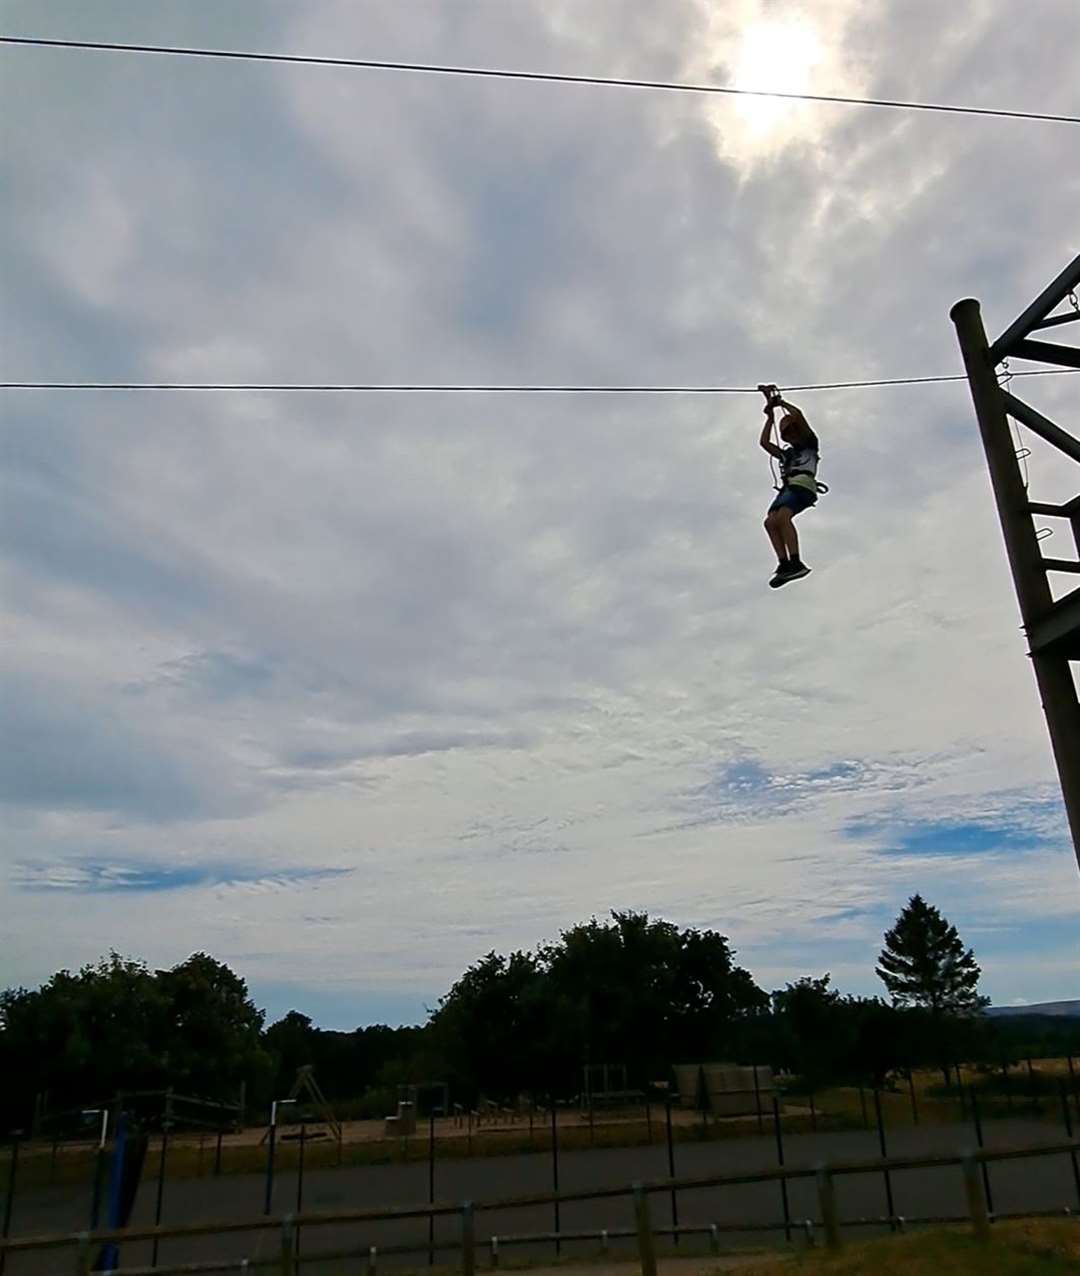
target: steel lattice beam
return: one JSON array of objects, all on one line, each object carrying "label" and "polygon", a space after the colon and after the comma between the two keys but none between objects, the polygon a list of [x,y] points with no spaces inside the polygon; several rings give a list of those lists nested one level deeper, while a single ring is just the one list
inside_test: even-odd
[{"label": "steel lattice beam", "polygon": [[1024,339],[1062,302],[1080,285],[1080,256],[1077,256],[1053,282],[995,342],[989,353],[993,364],[1000,363],[1003,358],[1009,357],[1018,341]]},{"label": "steel lattice beam", "polygon": [[1076,316],[1050,314],[1080,283],[1079,256],[991,347],[987,340],[977,300],[960,301],[951,310],[970,386],[1015,587],[1054,754],[1077,858],[1080,864],[1080,702],[1069,661],[1080,660],[1080,588],[1055,603],[1049,586],[1048,571],[1080,573],[1080,560],[1044,559],[1031,516],[1038,515],[1069,519],[1080,551],[1080,500],[1057,506],[1028,500],[1007,418],[1011,415],[1072,460],[1080,463],[1080,440],[999,386],[996,367],[1009,355],[1080,367],[1080,349],[1028,339],[1031,331],[1072,321]]}]

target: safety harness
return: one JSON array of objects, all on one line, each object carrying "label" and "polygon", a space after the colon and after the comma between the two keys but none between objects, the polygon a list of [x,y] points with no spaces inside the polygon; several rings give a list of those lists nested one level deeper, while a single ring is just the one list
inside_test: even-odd
[{"label": "safety harness", "polygon": [[[806,470],[793,470],[785,472],[782,464],[778,475],[773,455],[770,452],[769,459],[770,469],[773,479],[773,486],[776,491],[781,491],[792,477],[801,476],[813,478],[817,494],[827,494],[830,486],[817,479],[816,474]],[[780,405],[782,398],[779,388],[774,384],[762,384],[757,387],[765,395],[767,406],[775,408]],[[779,433],[779,427],[773,419],[773,433],[777,447],[781,449],[783,441]]]}]

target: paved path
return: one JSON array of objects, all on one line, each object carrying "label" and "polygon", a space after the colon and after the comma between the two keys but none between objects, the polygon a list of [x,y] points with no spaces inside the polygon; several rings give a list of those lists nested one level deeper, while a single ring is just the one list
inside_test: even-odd
[{"label": "paved path", "polygon": [[[738,1246],[783,1242],[781,1194],[778,1183],[679,1192],[677,1207],[680,1225],[719,1225],[723,1243]],[[424,1202],[428,1199],[428,1165],[419,1163],[314,1170],[304,1176],[304,1209],[335,1209]],[[479,1200],[551,1190],[552,1164],[549,1152],[515,1156],[447,1161],[435,1165],[435,1196],[441,1200]],[[166,1182],[163,1222],[209,1221],[262,1215],[264,1179],[256,1174]],[[995,1208],[1000,1212],[1079,1206],[1068,1156],[994,1165],[989,1169]],[[635,1148],[568,1151],[560,1155],[560,1188],[568,1191],[667,1176],[667,1149],[660,1144]],[[770,1134],[744,1140],[676,1144],[676,1174],[695,1175],[772,1167],[778,1158],[775,1139]],[[89,1190],[57,1187],[17,1196],[12,1223],[13,1236],[86,1228],[89,1211]],[[893,1208],[903,1216],[965,1214],[966,1208],[959,1169],[910,1172],[892,1176]],[[422,1220],[305,1228],[303,1250],[427,1245],[428,1221]],[[269,1231],[161,1243],[160,1262],[183,1261],[272,1256],[277,1249],[277,1234]],[[788,1165],[875,1158],[879,1153],[876,1130],[787,1137],[785,1151]],[[888,1132],[890,1155],[959,1151],[976,1143],[970,1126],[901,1128]],[[629,1230],[634,1226],[630,1201],[626,1198],[562,1204],[561,1230]],[[478,1212],[477,1238],[485,1248],[491,1235],[550,1233],[554,1227],[554,1207]],[[882,1174],[844,1177],[838,1183],[841,1216],[845,1219],[879,1219],[887,1210]],[[990,1145],[1034,1145],[1059,1139],[1064,1131],[1050,1123],[1016,1120],[987,1125]],[[6,1276],[26,1276],[69,1268],[54,1255],[18,1255],[9,1260]],[[789,1208],[793,1220],[816,1217],[816,1193],[812,1179],[789,1183]],[[296,1171],[286,1168],[277,1176],[273,1211],[279,1213],[296,1208]],[[158,1181],[150,1176],[141,1186],[133,1221],[152,1222]],[[448,1262],[459,1233],[458,1220],[437,1219],[434,1236]],[[650,1198],[654,1228],[671,1227],[671,1200],[665,1193]],[[554,1252],[552,1242],[501,1248],[503,1255],[539,1259]],[[563,1242],[562,1256],[594,1254],[599,1245],[593,1240]],[[126,1245],[124,1263],[150,1262],[148,1243]],[[633,1253],[633,1240],[611,1238],[612,1258]],[[406,1259],[384,1254],[379,1265],[423,1265],[424,1255]],[[683,1247],[704,1253],[707,1236],[682,1237]]]}]

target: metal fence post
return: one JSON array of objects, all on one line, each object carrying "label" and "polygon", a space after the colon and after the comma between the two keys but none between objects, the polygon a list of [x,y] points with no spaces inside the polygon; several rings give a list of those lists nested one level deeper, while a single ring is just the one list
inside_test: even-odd
[{"label": "metal fence post", "polygon": [[632,1186],[640,1263],[642,1276],[657,1276],[657,1265],[647,1196],[641,1183],[636,1181]]},{"label": "metal fence post", "polygon": [[551,1119],[552,1141],[552,1161],[553,1191],[556,1195],[554,1202],[555,1248],[557,1256],[561,1252],[560,1231],[560,1204],[557,1196],[559,1188],[558,1136],[556,1100],[552,1097]]},{"label": "metal fence post", "polygon": [[[9,1236],[16,1188],[21,1131],[16,1131],[13,1136],[10,1155],[7,1188],[2,1227],[2,1238],[6,1240]],[[5,1270],[7,1254],[5,1250],[0,1252],[0,1274]]]},{"label": "metal fence post", "polygon": [[[160,1226],[162,1217],[164,1188],[166,1172],[169,1126],[169,1122],[165,1121],[163,1125],[155,1208],[155,1226]],[[159,1251],[159,1238],[155,1236],[152,1247],[151,1267],[157,1267]]]},{"label": "metal fence post", "polygon": [[475,1276],[476,1264],[476,1249],[475,1222],[473,1205],[469,1200],[462,1203],[461,1212],[462,1256],[462,1276]]},{"label": "metal fence post", "polygon": [[[774,1093],[773,1102],[773,1111],[778,1161],[779,1168],[783,1169],[785,1163],[781,1115],[779,1098]],[[791,1238],[791,1225],[787,1178],[780,1177],[780,1184],[785,1236],[785,1241],[790,1244]]]},{"label": "metal fence post", "polygon": [[[874,1087],[874,1101],[876,1118],[878,1129],[880,1150],[883,1160],[887,1160],[888,1155],[884,1120],[879,1089]],[[888,1216],[891,1230],[895,1230],[894,1218],[895,1212],[890,1173],[887,1167],[883,1171]]]},{"label": "metal fence post", "polygon": [[[429,1204],[433,1204],[435,1199],[435,1108],[431,1107],[429,1114],[429,1128],[428,1151],[429,1171],[428,1198]],[[434,1266],[434,1244],[435,1218],[433,1212],[428,1215],[428,1240],[429,1244],[428,1255],[428,1266]]]},{"label": "metal fence post", "polygon": [[[671,1097],[669,1092],[665,1094],[665,1115],[669,1178],[675,1179],[675,1161],[672,1122]],[[676,1246],[678,1245],[678,1225],[679,1221],[677,1195],[677,1189],[673,1186],[670,1193],[671,1205],[671,1221],[673,1232],[673,1239]]]},{"label": "metal fence post", "polygon": [[92,1165],[93,1173],[91,1189],[90,1230],[95,1230],[98,1226],[99,1221],[102,1186],[107,1155],[104,1144],[100,1143],[95,1150],[94,1159]]},{"label": "metal fence post", "polygon": [[761,1100],[758,1065],[754,1064],[752,1068],[755,1098],[755,1104],[758,1127],[759,1132],[764,1132],[764,1124]]},{"label": "metal fence post", "polygon": [[[982,1126],[976,1090],[972,1088],[970,1094],[971,1105],[978,1146],[980,1150],[984,1147],[984,1142]],[[985,1195],[989,1211],[994,1213],[993,1197],[990,1184],[988,1166],[984,1160],[982,1164],[982,1176]]]},{"label": "metal fence post", "polygon": [[837,1207],[835,1184],[832,1174],[827,1164],[820,1164],[816,1172],[816,1180],[819,1206],[828,1249],[834,1252],[840,1251],[842,1244]]},{"label": "metal fence post", "polygon": [[269,1130],[268,1139],[264,1202],[264,1216],[269,1216],[271,1212],[273,1191],[276,1138],[276,1122],[274,1118],[276,1114],[272,1114]]},{"label": "metal fence post", "polygon": [[[297,1217],[301,1214],[303,1206],[303,1189],[305,1165],[306,1122],[302,1120],[298,1148],[298,1162],[296,1208]],[[300,1256],[301,1236],[301,1228],[298,1221],[295,1226],[295,1250],[298,1261]]]},{"label": "metal fence post", "polygon": [[962,1164],[965,1192],[974,1233],[977,1241],[984,1243],[989,1240],[990,1226],[986,1200],[978,1172],[975,1155],[969,1152],[963,1156]]},{"label": "metal fence post", "polygon": [[[1064,1081],[1060,1081],[1059,1085],[1064,1123],[1067,1136],[1070,1140],[1074,1138],[1072,1118],[1069,1107],[1068,1096]],[[1080,1165],[1077,1158],[1077,1151],[1071,1150],[1070,1156],[1073,1175],[1077,1193],[1078,1203],[1080,1203]]]}]

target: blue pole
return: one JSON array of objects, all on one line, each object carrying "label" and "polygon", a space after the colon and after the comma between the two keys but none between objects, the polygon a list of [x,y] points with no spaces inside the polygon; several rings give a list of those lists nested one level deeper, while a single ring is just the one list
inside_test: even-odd
[{"label": "blue pole", "polygon": [[[117,1119],[114,1150],[109,1192],[108,1215],[110,1228],[117,1229],[122,1225],[122,1196],[123,1176],[127,1139],[127,1130],[123,1112],[120,1112]],[[103,1249],[101,1271],[111,1272],[116,1269],[119,1257],[118,1248],[115,1244],[110,1242]]]}]

